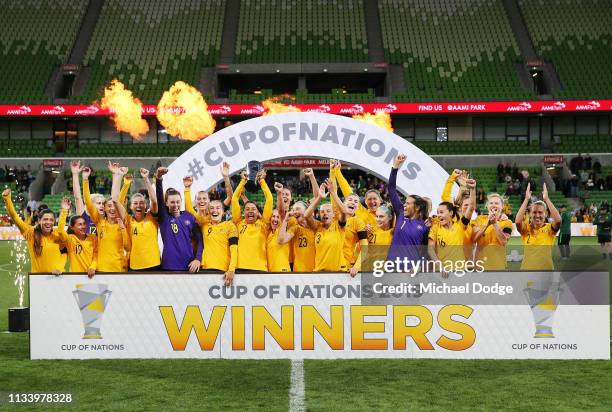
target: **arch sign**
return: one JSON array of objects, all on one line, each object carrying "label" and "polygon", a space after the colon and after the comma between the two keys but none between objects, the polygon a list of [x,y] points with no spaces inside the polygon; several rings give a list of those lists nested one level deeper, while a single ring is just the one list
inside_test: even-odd
[{"label": "arch sign", "polygon": [[226,160],[231,166],[230,173],[234,174],[245,168],[249,161],[254,160],[262,162],[285,158],[298,157],[332,158],[365,170],[387,182],[395,155],[405,153],[408,157],[398,175],[397,188],[404,194],[416,194],[431,198],[434,205],[438,203],[448,174],[442,167],[425,153],[401,137],[376,126],[349,117],[311,112],[281,113],[280,114],[255,118],[232,125],[204,139],[185,152],[170,165],[168,174],[164,178],[164,188],[174,187],[180,190],[183,186],[182,177],[190,175],[194,180],[192,191],[209,190],[221,181],[220,165]]}]

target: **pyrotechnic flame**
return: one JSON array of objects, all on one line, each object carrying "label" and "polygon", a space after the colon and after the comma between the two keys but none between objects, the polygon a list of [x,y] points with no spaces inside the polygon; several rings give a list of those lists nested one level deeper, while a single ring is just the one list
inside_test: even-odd
[{"label": "pyrotechnic flame", "polygon": [[367,123],[373,124],[386,130],[392,132],[394,130],[391,125],[391,118],[388,112],[381,111],[374,114],[368,113],[362,114],[358,114],[351,116],[355,119],[361,120]]},{"label": "pyrotechnic flame", "polygon": [[16,272],[13,271],[14,283],[18,290],[19,298],[19,307],[23,307],[26,274],[24,269],[27,258],[27,242],[21,239],[19,239],[12,242],[13,247],[10,253],[12,262]]},{"label": "pyrotechnic flame", "polygon": [[202,95],[197,89],[182,81],[177,81],[169,90],[164,93],[158,104],[157,111],[157,117],[159,121],[169,134],[185,140],[196,141],[200,140],[214,132],[216,123],[214,119],[208,110],[208,107]]},{"label": "pyrotechnic flame", "polygon": [[261,103],[265,110],[262,114],[262,116],[272,115],[274,114],[290,112],[301,112],[301,110],[295,106],[287,105],[281,102],[281,100],[295,100],[295,98],[289,95],[280,95],[282,96],[273,97],[262,101]]},{"label": "pyrotechnic flame", "polygon": [[130,90],[126,89],[124,85],[115,78],[104,90],[104,95],[101,101],[100,107],[114,112],[112,119],[118,131],[129,133],[133,138],[138,139],[149,131],[149,126],[146,120],[142,118],[142,102],[134,96]]}]

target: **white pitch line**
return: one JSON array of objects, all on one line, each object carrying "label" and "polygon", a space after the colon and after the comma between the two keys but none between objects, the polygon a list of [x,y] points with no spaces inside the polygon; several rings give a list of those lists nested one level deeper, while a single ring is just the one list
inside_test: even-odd
[{"label": "white pitch line", "polygon": [[306,411],[305,400],[305,381],[303,360],[291,360],[291,369],[290,376],[291,380],[290,384],[289,401],[289,412],[301,412]]}]

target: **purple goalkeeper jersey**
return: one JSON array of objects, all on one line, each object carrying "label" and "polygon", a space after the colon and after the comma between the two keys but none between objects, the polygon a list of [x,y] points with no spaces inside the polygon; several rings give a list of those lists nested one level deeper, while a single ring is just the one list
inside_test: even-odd
[{"label": "purple goalkeeper jersey", "polygon": [[86,222],[87,227],[86,229],[86,233],[90,234],[97,235],[97,227],[92,221],[90,217],[87,213],[88,212],[84,211],[81,216]]},{"label": "purple goalkeeper jersey", "polygon": [[403,206],[396,189],[396,185],[398,169],[392,168],[388,185],[388,192],[394,211],[396,218],[396,223],[391,244],[387,258],[389,260],[394,260],[398,257],[403,259],[405,257],[411,260],[419,260],[425,254],[429,229],[423,220],[419,219],[410,219],[404,215]]},{"label": "purple goalkeeper jersey", "polygon": [[[190,262],[196,259],[201,261],[203,246],[201,233],[194,216],[187,212],[183,212],[178,216],[174,216],[170,215],[164,201],[162,181],[159,178],[156,182],[156,195],[159,209],[158,214],[159,229],[164,246],[161,261],[161,267],[163,270],[178,271],[186,271]],[[193,248],[192,239],[197,243],[195,254]]]}]

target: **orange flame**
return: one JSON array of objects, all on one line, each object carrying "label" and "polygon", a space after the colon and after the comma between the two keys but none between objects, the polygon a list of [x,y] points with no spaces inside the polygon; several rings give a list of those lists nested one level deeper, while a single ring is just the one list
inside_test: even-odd
[{"label": "orange flame", "polygon": [[100,107],[113,112],[112,119],[118,131],[129,133],[133,138],[138,139],[149,131],[149,126],[146,120],[142,118],[142,103],[138,98],[134,97],[131,91],[125,88],[124,84],[114,78],[109,85],[104,90],[104,95],[101,101]]},{"label": "orange flame", "polygon": [[388,131],[393,132],[390,114],[386,112],[380,111],[374,114],[368,113],[362,114],[358,114],[351,116],[355,119],[361,120],[367,123],[375,125],[384,129]]},{"label": "orange flame", "polygon": [[169,90],[165,92],[158,104],[157,111],[157,117],[159,121],[169,134],[184,140],[196,141],[200,140],[214,132],[216,124],[215,120],[209,112],[207,104],[202,95],[197,89],[182,81],[177,81]]},{"label": "orange flame", "polygon": [[282,100],[295,100],[295,98],[289,95],[280,95],[282,96],[273,97],[265,100],[261,103],[265,110],[262,114],[262,116],[272,115],[274,114],[290,112],[301,112],[301,110],[294,106],[285,104],[280,102]]}]

